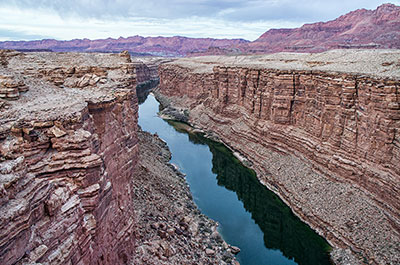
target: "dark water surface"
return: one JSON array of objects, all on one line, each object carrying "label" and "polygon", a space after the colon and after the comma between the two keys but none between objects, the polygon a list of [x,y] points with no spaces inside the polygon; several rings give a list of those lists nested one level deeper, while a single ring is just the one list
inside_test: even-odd
[{"label": "dark water surface", "polygon": [[185,125],[175,122],[167,122],[158,117],[159,104],[151,94],[146,101],[139,106],[139,124],[144,131],[156,133],[167,142],[172,154],[171,162],[178,166],[186,175],[194,200],[201,212],[219,222],[219,232],[227,243],[239,247],[242,251],[236,256],[242,265],[260,265],[301,264],[318,265],[330,264],[328,251],[331,249],[327,242],[296,217],[291,211],[275,194],[259,183],[253,170],[243,166],[223,144],[212,141],[197,134],[189,134],[183,129]]}]

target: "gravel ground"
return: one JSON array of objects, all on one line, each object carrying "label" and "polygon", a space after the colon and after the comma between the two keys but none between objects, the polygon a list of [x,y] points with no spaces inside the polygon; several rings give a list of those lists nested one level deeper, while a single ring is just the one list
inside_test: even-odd
[{"label": "gravel ground", "polygon": [[318,71],[347,73],[360,74],[366,74],[372,76],[381,77],[400,78],[400,50],[366,50],[359,49],[355,50],[333,50],[321,53],[288,53],[286,52],[263,55],[227,56],[210,56],[187,58],[183,58],[168,64],[175,64],[192,69],[195,73],[201,73],[212,72],[213,66],[220,65],[238,67],[247,67],[268,69]]}]

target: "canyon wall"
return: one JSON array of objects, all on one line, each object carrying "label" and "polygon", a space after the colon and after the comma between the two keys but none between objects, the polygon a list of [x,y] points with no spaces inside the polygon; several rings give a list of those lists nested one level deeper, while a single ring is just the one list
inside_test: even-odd
[{"label": "canyon wall", "polygon": [[190,109],[189,122],[198,127],[216,134],[226,143],[243,154],[251,161],[261,182],[280,195],[298,215],[338,248],[349,248],[362,262],[374,264],[398,264],[400,260],[399,254],[400,232],[400,128],[400,71],[386,66],[400,63],[400,52],[334,51],[323,54],[309,55],[284,54],[264,56],[234,57],[208,57],[179,60],[160,66],[160,92],[177,106]]},{"label": "canyon wall", "polygon": [[159,79],[158,74],[158,67],[161,63],[170,61],[170,60],[162,58],[163,57],[145,57],[141,58],[134,58],[133,61],[135,68],[136,77],[138,85],[154,80],[158,80]]},{"label": "canyon wall", "polygon": [[130,182],[138,157],[136,80],[135,67],[128,54],[69,54],[35,53],[26,54],[10,51],[2,51],[1,58],[4,63],[0,67],[1,75],[14,78],[25,84],[27,91],[11,97],[15,100],[1,101],[0,140],[0,264],[13,264],[38,263],[45,264],[126,264],[133,254],[135,239],[133,234],[135,225]]}]

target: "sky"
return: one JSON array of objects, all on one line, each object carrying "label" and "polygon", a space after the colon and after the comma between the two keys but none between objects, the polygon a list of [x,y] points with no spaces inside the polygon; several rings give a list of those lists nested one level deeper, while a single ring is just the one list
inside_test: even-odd
[{"label": "sky", "polygon": [[[174,36],[228,38],[241,38],[253,41],[270,28],[291,28],[298,27],[306,23],[332,20],[341,15],[360,8],[373,9],[389,1],[373,0],[230,0],[102,0],[0,0],[0,41],[13,40],[53,39],[64,40],[87,38],[91,39],[127,37],[136,35],[147,36]],[[393,4],[400,5],[400,0],[391,0]]]}]

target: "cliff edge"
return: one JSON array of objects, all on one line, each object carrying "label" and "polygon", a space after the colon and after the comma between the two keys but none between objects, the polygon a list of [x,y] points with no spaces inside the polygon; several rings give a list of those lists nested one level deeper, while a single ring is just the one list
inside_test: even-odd
[{"label": "cliff edge", "polygon": [[128,54],[89,54],[23,53],[2,50],[0,54],[0,95],[2,99],[0,107],[0,264],[21,264],[38,262],[44,264],[62,264],[69,262],[76,264],[125,264],[132,255],[135,238],[132,234],[134,225],[130,182],[138,156],[136,79],[135,70]]},{"label": "cliff edge", "polygon": [[336,253],[348,249],[364,264],[398,264],[400,260],[400,206],[399,201],[400,165],[400,52],[396,50],[334,50],[324,53],[312,54],[281,53],[266,55],[242,56],[215,56],[181,59],[162,65],[159,70],[161,95],[174,105],[189,111],[189,123],[219,137],[223,141],[251,161],[260,181],[274,191],[291,207],[293,211],[330,242],[335,248],[333,255],[336,263],[341,264],[340,258],[335,259]]}]

